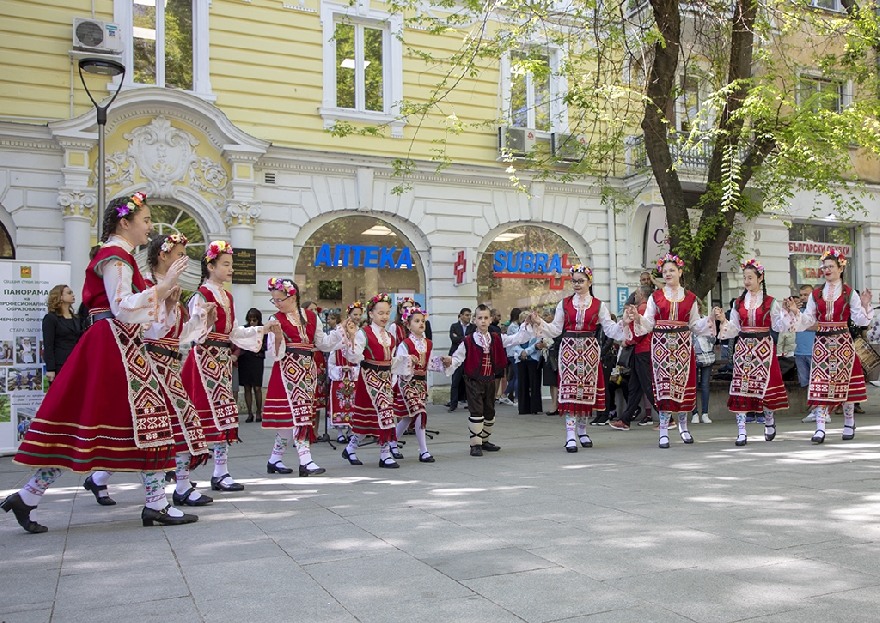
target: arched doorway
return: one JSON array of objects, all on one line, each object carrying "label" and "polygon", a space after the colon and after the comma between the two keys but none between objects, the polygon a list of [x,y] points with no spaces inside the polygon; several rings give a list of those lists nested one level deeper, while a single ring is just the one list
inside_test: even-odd
[{"label": "arched doorway", "polygon": [[312,234],[302,247],[296,264],[295,279],[302,291],[301,300],[312,300],[327,311],[342,311],[353,301],[364,302],[375,294],[382,292],[412,296],[421,304],[425,304],[425,281],[420,257],[411,241],[391,223],[378,217],[357,215],[350,215],[337,218],[325,224]]},{"label": "arched doorway", "polygon": [[12,239],[4,224],[0,223],[0,259],[15,259],[15,247]]},{"label": "arched doorway", "polygon": [[479,300],[500,310],[505,320],[510,309],[517,307],[525,309],[555,306],[562,296],[569,276],[568,267],[589,259],[578,257],[572,247],[562,236],[547,228],[528,225],[510,229],[496,236],[482,254],[477,270],[478,296]]}]

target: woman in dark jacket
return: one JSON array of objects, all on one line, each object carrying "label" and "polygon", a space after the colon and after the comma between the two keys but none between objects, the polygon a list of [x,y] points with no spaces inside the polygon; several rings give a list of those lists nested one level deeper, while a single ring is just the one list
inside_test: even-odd
[{"label": "woman in dark jacket", "polygon": [[78,315],[74,312],[75,296],[72,290],[67,285],[61,284],[50,289],[48,300],[48,312],[44,317],[42,323],[44,357],[46,366],[46,377],[51,383],[75,347],[83,332],[82,323]]}]

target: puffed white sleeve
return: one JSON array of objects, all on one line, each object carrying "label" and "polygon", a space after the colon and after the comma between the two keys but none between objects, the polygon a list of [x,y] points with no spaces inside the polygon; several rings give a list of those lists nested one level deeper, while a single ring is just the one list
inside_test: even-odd
[{"label": "puffed white sleeve", "polygon": [[615,340],[627,340],[627,332],[625,327],[623,321],[615,322],[612,318],[606,304],[601,302],[599,312],[599,320],[605,335]]},{"label": "puffed white sleeve", "polygon": [[535,337],[534,333],[530,324],[526,323],[522,323],[518,332],[510,335],[495,334],[495,336],[501,338],[504,348],[508,348],[515,345],[524,343],[529,341]]},{"label": "puffed white sleeve", "polygon": [[346,339],[346,335],[344,329],[341,325],[328,334],[324,333],[320,319],[318,319],[318,323],[315,334],[315,345],[318,350],[329,353],[344,347]]},{"label": "puffed white sleeve", "polygon": [[653,331],[655,324],[655,319],[658,311],[653,296],[648,299],[644,315],[636,314],[636,320],[632,324],[632,328],[636,336],[642,336]]},{"label": "puffed white sleeve", "polygon": [[[721,330],[718,336],[718,340],[730,339],[738,336],[741,330],[741,325],[739,315],[739,313],[733,310],[730,315],[730,319],[728,320],[722,321]],[[782,331],[788,331],[787,323]]]},{"label": "puffed white sleeve", "polygon": [[869,307],[866,311],[862,306],[861,299],[857,292],[854,289],[851,294],[850,303],[850,316],[854,324],[858,326],[863,327],[870,325],[874,317],[874,309]]},{"label": "puffed white sleeve", "polygon": [[[148,328],[144,330],[143,335],[145,339],[154,340],[158,340],[165,337],[174,328],[177,323],[180,312],[180,305],[178,304],[170,313],[166,310],[166,317],[164,322],[158,322],[151,324]],[[182,338],[179,343],[186,343]],[[184,330],[187,328],[184,325]]]},{"label": "puffed white sleeve", "polygon": [[799,332],[807,330],[813,327],[817,321],[817,310],[815,300],[810,295],[805,310],[793,313],[789,312],[785,312],[785,316],[788,321],[792,331]]},{"label": "puffed white sleeve", "polygon": [[149,324],[166,322],[166,307],[163,302],[158,299],[155,286],[141,292],[133,293],[132,288],[133,271],[129,264],[117,259],[111,258],[100,265],[105,290],[108,296],[111,311],[116,319],[127,324]]},{"label": "puffed white sleeve", "polygon": [[773,330],[779,333],[789,332],[790,328],[790,325],[782,307],[775,298],[771,308],[771,326]]},{"label": "puffed white sleeve", "polygon": [[540,332],[542,337],[554,338],[559,336],[563,331],[565,318],[564,313],[563,302],[559,302],[556,309],[553,321],[551,323],[541,320],[541,331]]},{"label": "puffed white sleeve", "polygon": [[452,355],[452,364],[444,370],[446,376],[448,377],[452,376],[456,369],[464,362],[466,355],[466,348],[463,341]]},{"label": "puffed white sleeve", "polygon": [[396,372],[394,368],[394,363],[392,363],[392,372],[408,381],[413,376],[413,365],[407,347],[402,343],[398,345],[393,362],[403,361],[404,363],[398,365]]},{"label": "puffed white sleeve", "polygon": [[709,316],[704,317],[700,316],[699,309],[696,300],[695,300],[691,309],[689,317],[689,328],[693,334],[703,336],[715,336],[716,330],[715,320]]},{"label": "puffed white sleeve", "polygon": [[359,363],[364,360],[363,350],[364,351],[366,344],[366,336],[364,332],[367,329],[365,328],[356,332],[353,343],[347,343],[344,349],[344,356],[353,364],[361,364]]}]

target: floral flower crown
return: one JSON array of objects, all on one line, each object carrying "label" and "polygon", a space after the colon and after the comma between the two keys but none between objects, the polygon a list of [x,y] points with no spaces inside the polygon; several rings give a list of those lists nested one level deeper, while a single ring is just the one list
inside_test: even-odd
[{"label": "floral flower crown", "polygon": [[846,258],[842,251],[832,248],[825,251],[821,256],[820,263],[824,262],[827,259],[834,259],[837,261],[841,268],[845,267],[847,262]]},{"label": "floral flower crown", "polygon": [[166,236],[160,248],[161,252],[170,252],[173,248],[175,246],[179,244],[186,246],[188,242],[187,238],[182,234],[179,233]]},{"label": "floral flower crown", "polygon": [[292,280],[284,278],[273,277],[268,280],[268,291],[280,291],[285,293],[288,297],[297,295],[297,289]]},{"label": "floral flower crown", "polygon": [[593,274],[591,269],[585,265],[581,264],[576,264],[570,267],[569,271],[572,276],[576,273],[581,273],[586,275],[592,282]]},{"label": "floral flower crown", "polygon": [[356,301],[349,305],[347,309],[347,313],[350,315],[354,309],[363,309],[363,305],[360,301]]},{"label": "floral flower crown", "polygon": [[135,192],[125,204],[116,207],[117,214],[119,218],[123,218],[138,211],[146,201],[147,197],[145,193],[141,192]]},{"label": "floral flower crown", "polygon": [[744,270],[748,268],[755,270],[758,275],[764,274],[765,268],[755,259],[750,259],[741,265],[742,269]]},{"label": "floral flower crown", "polygon": [[413,315],[420,314],[424,316],[426,320],[428,316],[426,311],[417,306],[415,307],[411,307],[403,310],[402,314],[402,318],[404,322],[408,322]]},{"label": "floral flower crown", "polygon": [[413,305],[417,305],[414,299],[410,297],[403,297],[397,302],[398,309],[401,309],[403,305],[407,304],[408,303],[412,303]]},{"label": "floral flower crown", "polygon": [[683,269],[685,264],[684,263],[679,256],[670,253],[666,253],[657,263],[657,267],[658,271],[662,271],[662,269],[665,263],[670,262],[674,263],[679,268]]},{"label": "floral flower crown", "polygon": [[389,294],[385,293],[381,293],[376,295],[372,297],[367,305],[367,312],[372,311],[376,304],[383,302],[387,303],[390,305],[392,304],[392,300]]},{"label": "floral flower crown", "polygon": [[211,242],[206,251],[206,261],[212,261],[222,254],[233,254],[233,249],[230,243],[225,241],[217,241]]}]

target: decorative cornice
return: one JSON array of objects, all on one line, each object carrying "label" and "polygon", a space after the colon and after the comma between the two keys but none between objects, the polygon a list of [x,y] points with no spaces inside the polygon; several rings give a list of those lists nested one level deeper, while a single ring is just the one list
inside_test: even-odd
[{"label": "decorative cornice", "polygon": [[253,227],[261,215],[261,202],[244,202],[236,204],[229,204],[225,210],[224,221],[229,227],[242,226],[246,226]]},{"label": "decorative cornice", "polygon": [[58,145],[51,141],[43,141],[5,138],[0,138],[0,148],[16,150],[32,151],[35,150],[60,153],[61,151]]}]

